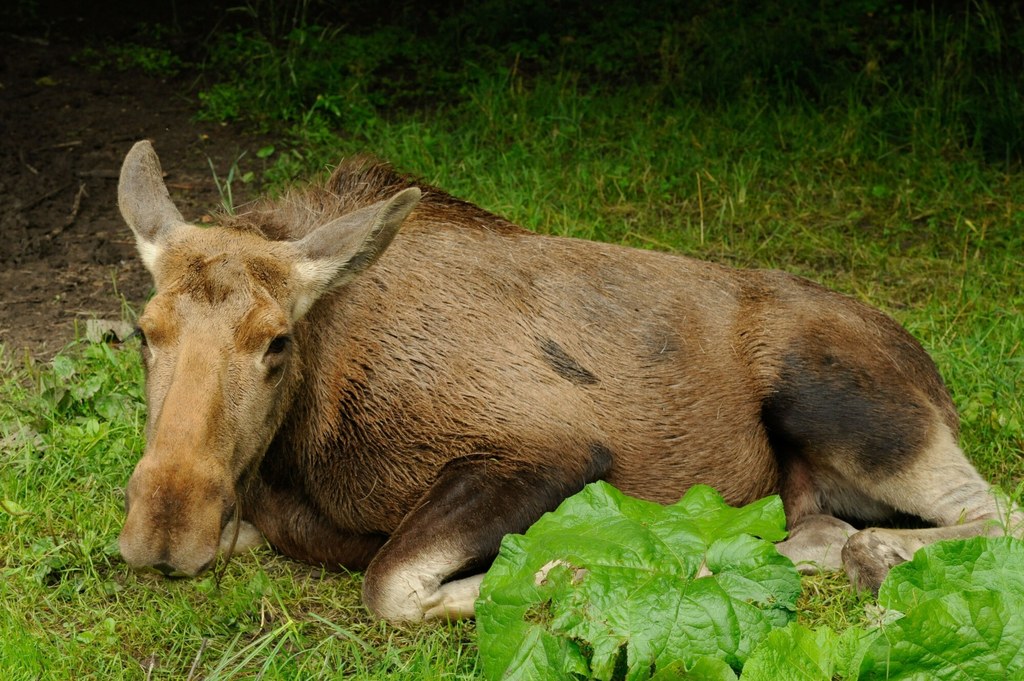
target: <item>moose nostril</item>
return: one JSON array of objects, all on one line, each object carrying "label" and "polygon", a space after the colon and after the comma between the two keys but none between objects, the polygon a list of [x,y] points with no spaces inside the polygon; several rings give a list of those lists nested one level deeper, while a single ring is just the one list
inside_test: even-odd
[{"label": "moose nostril", "polygon": [[[163,562],[152,565],[153,568],[161,573],[166,577],[171,578],[177,578],[186,576],[187,573],[184,573],[167,563]],[[213,558],[197,570],[196,574],[200,574],[208,570],[214,562]]]},{"label": "moose nostril", "polygon": [[165,576],[170,577],[176,572],[176,568],[166,563],[156,563],[153,567],[160,572]]}]

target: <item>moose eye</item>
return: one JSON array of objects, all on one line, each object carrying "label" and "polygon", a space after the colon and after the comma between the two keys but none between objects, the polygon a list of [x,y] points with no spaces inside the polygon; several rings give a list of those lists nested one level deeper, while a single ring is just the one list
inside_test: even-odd
[{"label": "moose eye", "polygon": [[268,355],[279,355],[287,349],[291,341],[290,337],[286,335],[281,335],[274,338],[269,344],[266,353]]},{"label": "moose eye", "polygon": [[140,327],[135,327],[134,331],[128,337],[128,339],[134,338],[138,338],[142,347],[148,347],[148,341],[144,332]]}]

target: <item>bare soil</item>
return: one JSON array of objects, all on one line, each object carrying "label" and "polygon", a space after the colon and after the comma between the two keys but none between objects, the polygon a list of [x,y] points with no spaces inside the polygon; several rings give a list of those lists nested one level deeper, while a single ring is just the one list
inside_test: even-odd
[{"label": "bare soil", "polygon": [[[86,319],[121,319],[126,304],[139,311],[151,290],[150,278],[137,259],[132,236],[116,208],[116,188],[121,159],[136,140],[152,139],[161,158],[171,194],[186,219],[195,220],[221,204],[209,159],[223,175],[244,150],[251,157],[266,141],[243,133],[239,128],[195,120],[198,105],[195,74],[187,73],[171,78],[154,77],[138,71],[100,71],[75,60],[87,42],[97,39],[88,29],[104,19],[68,16],[69,30],[44,36],[0,34],[0,338],[8,358],[29,355],[46,360],[83,332]],[[234,200],[245,199],[244,188],[236,183]]]}]

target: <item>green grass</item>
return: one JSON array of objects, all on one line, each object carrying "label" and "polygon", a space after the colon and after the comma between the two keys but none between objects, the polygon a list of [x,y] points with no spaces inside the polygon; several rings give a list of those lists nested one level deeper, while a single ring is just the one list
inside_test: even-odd
[{"label": "green grass", "polygon": [[[338,53],[328,45],[250,44],[242,33],[236,49],[263,57],[268,49],[293,50],[281,63],[294,70],[252,80],[269,98],[297,107],[262,125],[278,131],[279,144],[236,161],[234,180],[254,173],[270,192],[320,171],[346,153],[371,152],[456,194],[540,232],[674,251],[742,267],[776,267],[803,274],[884,309],[909,328],[933,355],[962,413],[964,449],[985,476],[1013,494],[1024,480],[1024,286],[1024,174],[1014,167],[987,161],[982,148],[948,132],[913,93],[890,91],[883,99],[864,96],[876,83],[850,82],[847,95],[824,100],[757,87],[728,102],[678,94],[669,76],[631,85],[591,64],[559,60],[535,46],[520,68],[483,63],[464,79],[450,67],[416,96],[434,101],[381,113],[393,101],[377,90],[405,74],[382,42],[387,32],[357,40],[369,65],[349,64],[331,92],[308,83]],[[359,603],[360,576],[324,573],[263,551],[229,561],[218,578],[173,582],[132,573],[118,558],[115,542],[122,518],[123,487],[142,448],[141,372],[135,350],[77,343],[50,364],[17,365],[4,358],[0,408],[0,663],[4,678],[184,679],[189,678],[474,678],[477,668],[473,623],[402,628],[373,622]],[[842,576],[805,578],[800,621],[842,628],[871,620],[870,600],[852,594]],[[221,118],[244,117],[246,88],[227,78],[203,111]],[[287,96],[272,92],[293,78],[308,86]],[[308,29],[305,40],[334,40],[336,32]]]},{"label": "green grass", "polygon": [[[1024,478],[1024,411],[1021,404],[1024,323],[1021,285],[1024,177],[993,170],[966,155],[873,149],[854,113],[779,111],[754,106],[709,112],[650,109],[637,95],[602,96],[579,93],[569,81],[525,86],[498,80],[452,110],[383,122],[363,138],[331,140],[330,149],[305,149],[303,163],[336,153],[368,150],[538,231],[672,250],[741,266],[779,267],[805,274],[890,311],[931,350],[963,414],[963,445],[983,473],[1011,492]],[[133,574],[119,561],[114,544],[122,517],[122,489],[142,445],[141,374],[134,349],[114,350],[102,345],[76,345],[49,365],[7,370],[0,410],[0,489],[6,506],[0,517],[0,668],[16,670],[13,678],[186,678],[193,667],[206,678],[332,676],[363,678],[471,678],[476,668],[472,623],[407,629],[372,622],[358,602],[359,576],[327,574],[264,552],[230,561],[221,579],[174,582]],[[870,617],[840,576],[807,579],[801,620],[840,628]]]}]

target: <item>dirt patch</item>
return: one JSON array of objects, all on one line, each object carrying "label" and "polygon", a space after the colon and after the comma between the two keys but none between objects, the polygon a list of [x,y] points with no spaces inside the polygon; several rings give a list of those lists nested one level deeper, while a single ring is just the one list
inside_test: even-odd
[{"label": "dirt patch", "polygon": [[[244,150],[251,157],[267,140],[245,135],[237,128],[194,120],[197,104],[194,73],[163,79],[138,72],[97,71],[74,61],[88,38],[5,36],[0,49],[0,339],[9,358],[27,353],[45,359],[64,347],[89,318],[121,318],[124,302],[138,311],[150,292],[150,279],[136,257],[132,235],[121,219],[116,206],[116,184],[121,161],[135,140],[151,138],[161,156],[170,193],[187,220],[195,220],[221,203],[208,160],[223,174]],[[246,200],[245,188],[235,186],[235,201]]]}]

